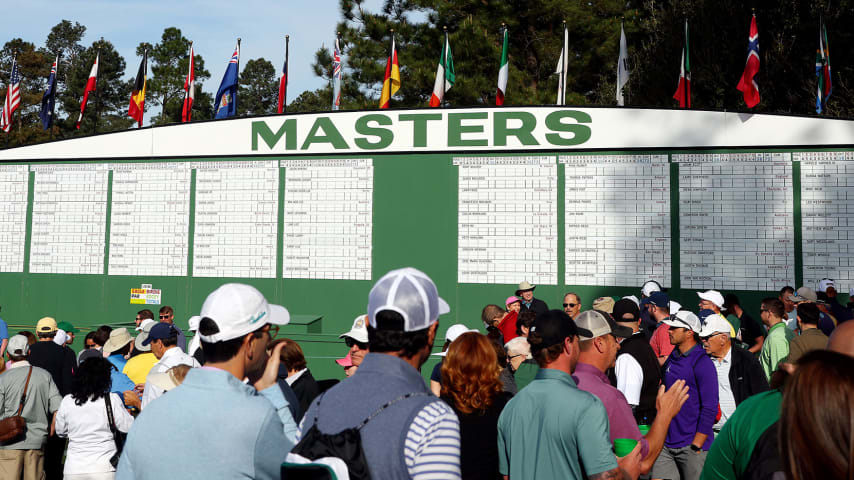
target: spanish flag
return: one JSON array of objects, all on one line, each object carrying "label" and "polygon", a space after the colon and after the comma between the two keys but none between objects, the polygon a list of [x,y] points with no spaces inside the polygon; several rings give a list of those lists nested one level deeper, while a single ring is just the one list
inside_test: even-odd
[{"label": "spanish flag", "polygon": [[400,73],[398,59],[395,44],[394,35],[392,31],[392,39],[391,50],[387,60],[383,85],[379,106],[382,110],[389,108],[390,101],[390,97],[400,89]]},{"label": "spanish flag", "polygon": [[143,122],[145,91],[146,87],[147,59],[147,51],[145,51],[142,61],[140,64],[138,73],[134,85],[130,101],[129,110],[129,116],[137,121],[140,128]]}]

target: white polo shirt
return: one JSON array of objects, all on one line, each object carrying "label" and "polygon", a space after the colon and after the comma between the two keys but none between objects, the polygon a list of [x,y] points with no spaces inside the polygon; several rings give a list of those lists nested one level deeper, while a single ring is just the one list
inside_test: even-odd
[{"label": "white polo shirt", "polygon": [[712,358],[716,371],[718,380],[719,400],[721,415],[719,422],[714,425],[714,429],[718,430],[723,427],[727,420],[736,411],[736,405],[729,379],[729,375],[732,359],[732,346],[723,359]]}]

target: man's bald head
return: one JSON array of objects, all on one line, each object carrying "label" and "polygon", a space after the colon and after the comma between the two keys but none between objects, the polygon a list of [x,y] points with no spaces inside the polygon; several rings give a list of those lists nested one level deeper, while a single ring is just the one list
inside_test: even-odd
[{"label": "man's bald head", "polygon": [[851,356],[854,356],[854,321],[849,321],[839,324],[833,331],[829,339],[827,348],[832,351],[833,351]]}]

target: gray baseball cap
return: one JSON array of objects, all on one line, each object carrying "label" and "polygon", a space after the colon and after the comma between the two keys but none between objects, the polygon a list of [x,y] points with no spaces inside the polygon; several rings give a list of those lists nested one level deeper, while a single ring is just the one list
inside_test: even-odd
[{"label": "gray baseball cap", "polygon": [[440,315],[448,313],[450,309],[446,301],[439,297],[436,285],[425,273],[410,267],[391,271],[382,277],[373,287],[370,292],[367,312],[370,326],[377,329],[376,314],[381,311],[395,311],[404,318],[404,332],[412,332],[427,328],[437,321]]}]

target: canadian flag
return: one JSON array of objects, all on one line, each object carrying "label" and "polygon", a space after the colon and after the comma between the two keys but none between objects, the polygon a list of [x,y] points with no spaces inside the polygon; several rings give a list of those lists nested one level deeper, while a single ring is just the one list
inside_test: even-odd
[{"label": "canadian flag", "polygon": [[81,124],[84,114],[88,99],[89,93],[96,91],[99,60],[99,54],[97,54],[89,75],[80,109],[80,113],[75,128],[80,129]]},{"label": "canadian flag", "polygon": [[182,122],[190,122],[192,118],[192,109],[195,91],[194,86],[195,79],[194,68],[194,51],[192,42],[190,48],[188,73],[184,83],[185,96],[182,109]]}]

